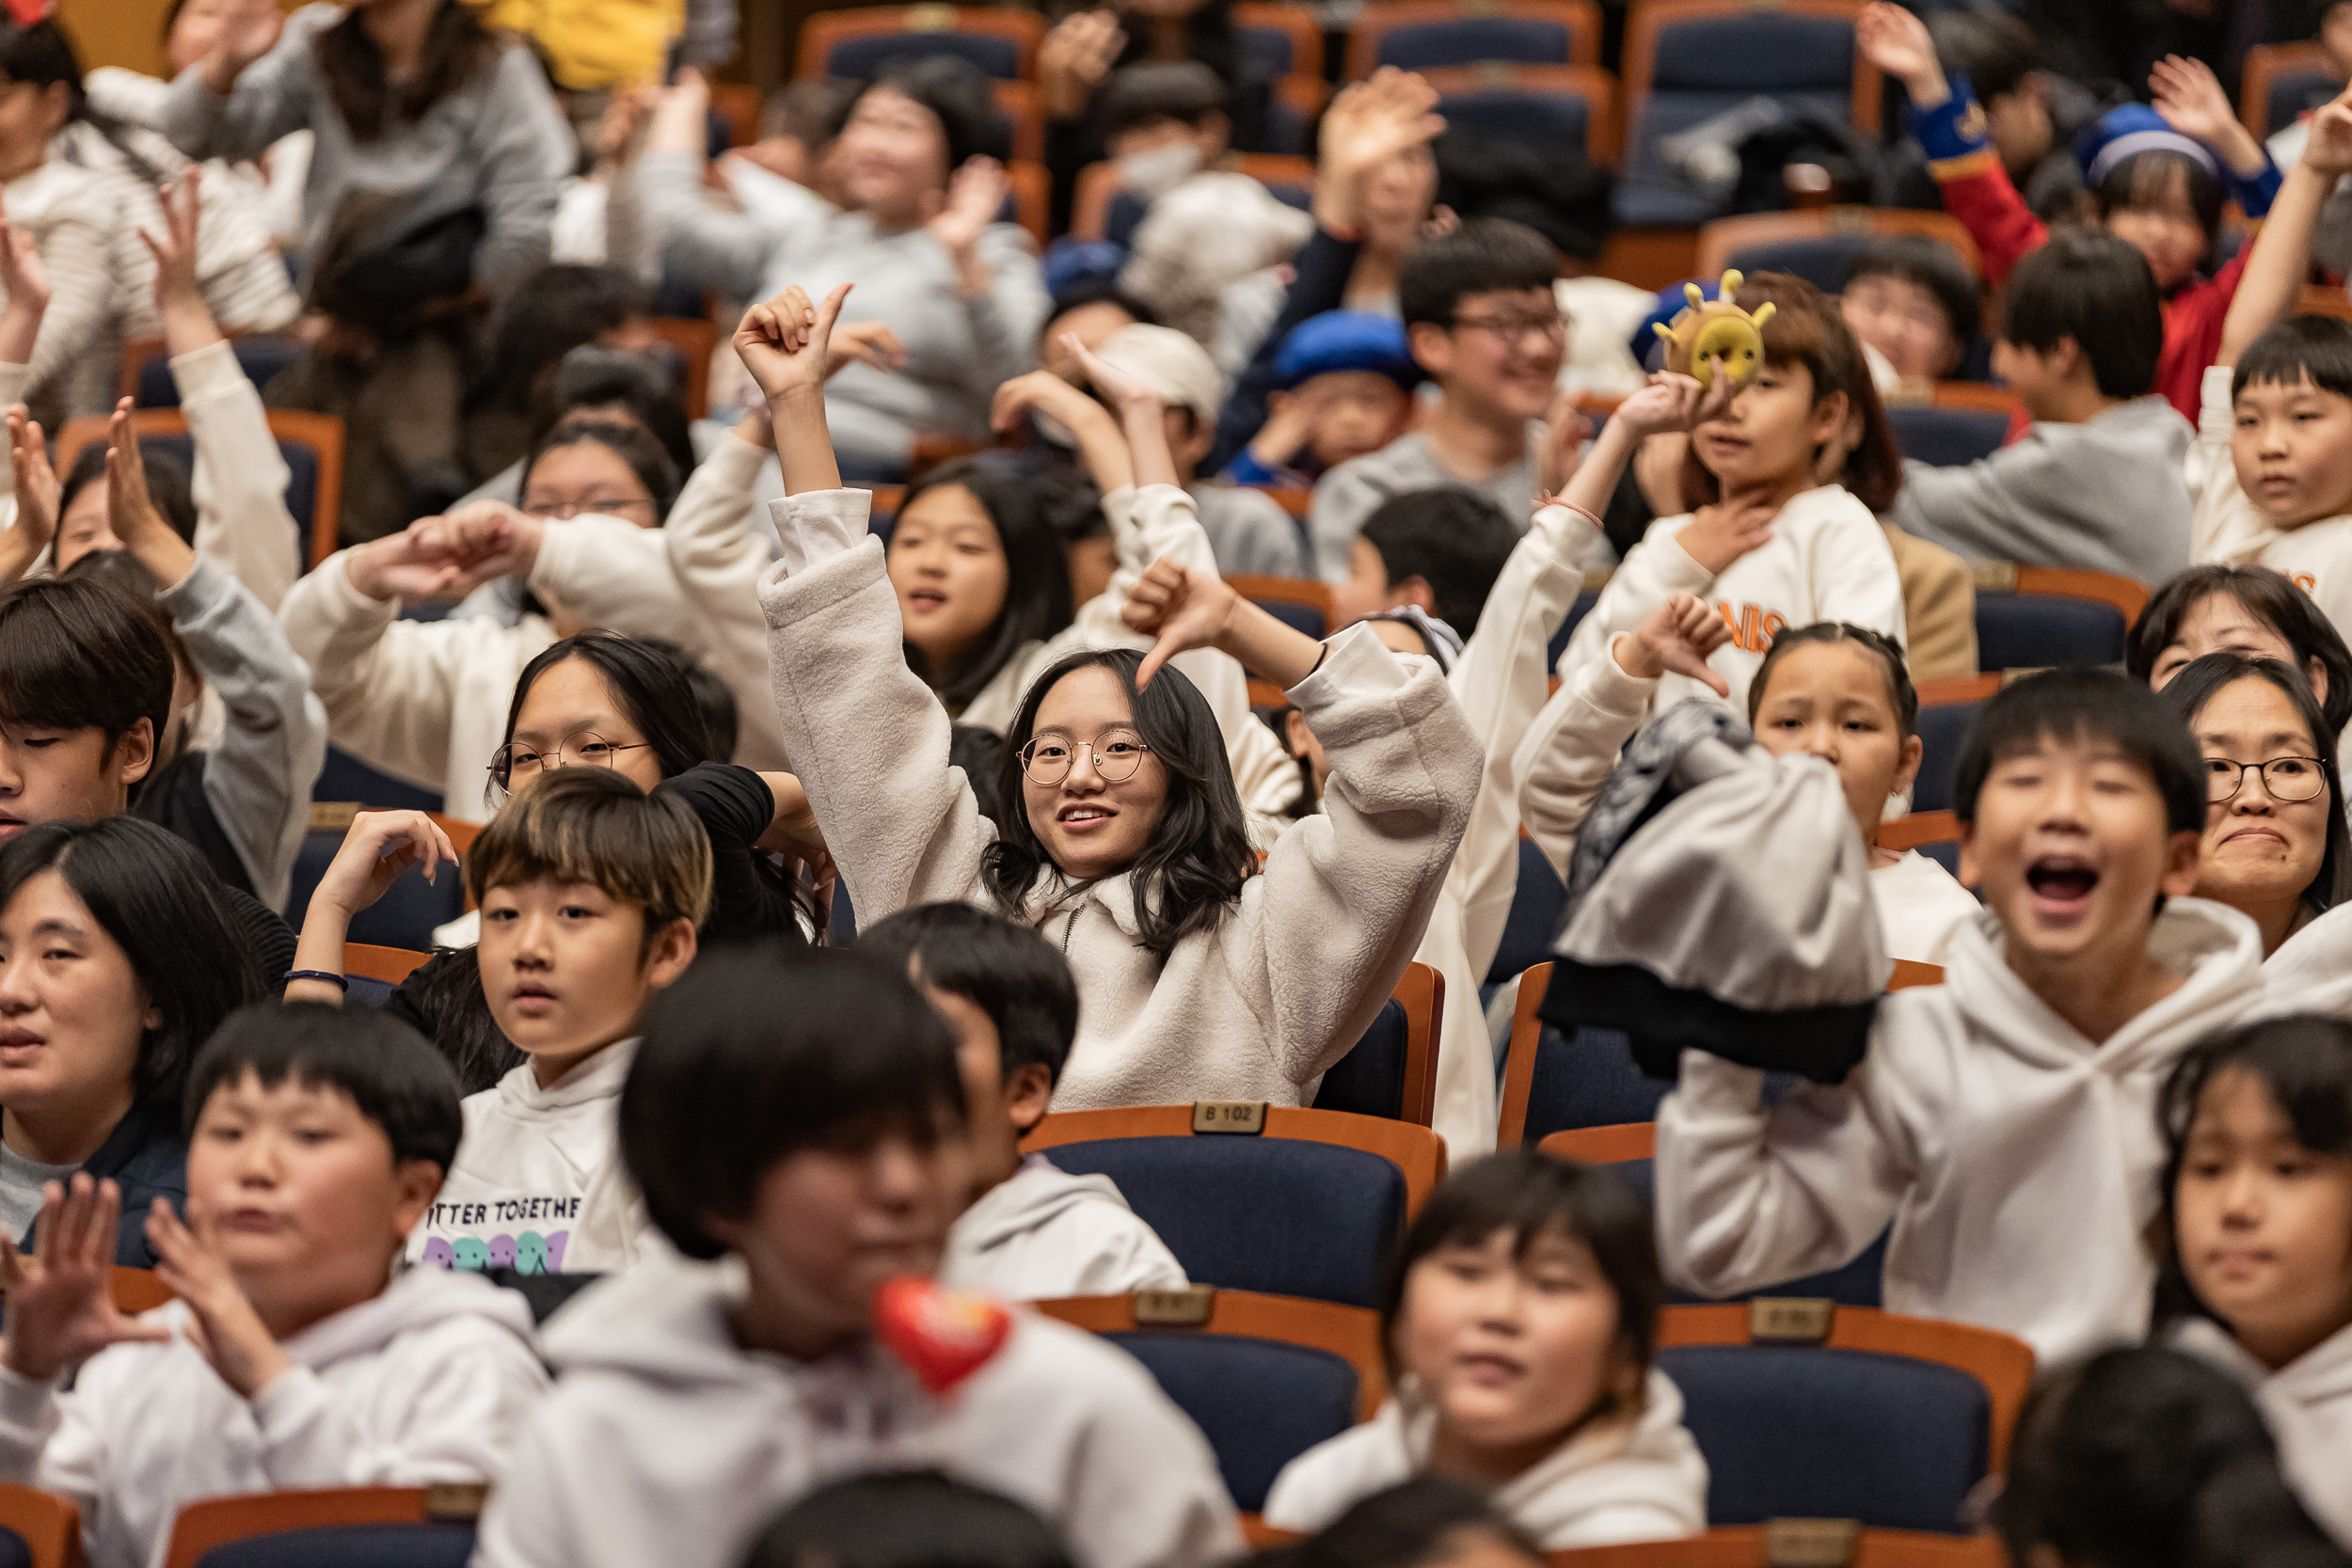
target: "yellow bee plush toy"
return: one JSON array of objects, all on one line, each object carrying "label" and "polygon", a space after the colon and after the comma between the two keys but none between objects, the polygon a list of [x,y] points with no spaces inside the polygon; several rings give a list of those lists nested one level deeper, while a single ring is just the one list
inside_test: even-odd
[{"label": "yellow bee plush toy", "polygon": [[1776,307],[1769,301],[1752,315],[1738,306],[1733,296],[1744,279],[1740,272],[1730,269],[1722,276],[1718,299],[1708,303],[1695,284],[1684,284],[1689,308],[1678,313],[1670,324],[1653,328],[1665,342],[1665,369],[1694,377],[1703,387],[1711,384],[1718,359],[1734,386],[1743,386],[1756,377],[1764,361],[1761,328],[1773,316]]}]

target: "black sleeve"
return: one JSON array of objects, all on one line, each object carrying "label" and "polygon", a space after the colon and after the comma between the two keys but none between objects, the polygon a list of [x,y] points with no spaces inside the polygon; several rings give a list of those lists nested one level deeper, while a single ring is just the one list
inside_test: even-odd
[{"label": "black sleeve", "polygon": [[1295,326],[1312,316],[1343,308],[1346,286],[1360,248],[1359,242],[1343,241],[1318,227],[1294,260],[1295,277],[1280,315],[1239,376],[1221,412],[1213,447],[1198,471],[1208,476],[1222,473],[1266,422],[1268,394],[1274,389],[1276,362],[1282,341]]},{"label": "black sleeve", "polygon": [[263,981],[265,994],[275,994],[283,989],[285,974],[293,966],[296,946],[295,935],[281,916],[245,890],[224,883],[220,889],[246,951],[251,955]]},{"label": "black sleeve", "polygon": [[655,792],[671,794],[684,802],[703,824],[713,852],[712,907],[701,931],[704,942],[713,943],[783,934],[801,935],[793,887],[756,845],[772,821],[775,804],[770,788],[755,770],[727,763],[703,763],[661,783]]},{"label": "black sleeve", "polygon": [[382,1010],[412,1027],[428,1040],[436,1039],[439,1032],[433,1004],[433,989],[437,976],[463,955],[457,949],[439,949],[395,985],[382,1006]]}]

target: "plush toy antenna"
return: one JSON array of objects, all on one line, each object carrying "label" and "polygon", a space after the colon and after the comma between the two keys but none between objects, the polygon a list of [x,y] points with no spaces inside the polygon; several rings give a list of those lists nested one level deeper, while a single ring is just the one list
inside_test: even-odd
[{"label": "plush toy antenna", "polygon": [[1692,376],[1704,386],[1710,385],[1719,365],[1737,386],[1744,386],[1759,372],[1764,360],[1761,328],[1776,312],[1774,305],[1766,303],[1753,314],[1740,308],[1734,296],[1744,280],[1739,270],[1727,270],[1722,275],[1717,300],[1708,303],[1694,283],[1685,283],[1684,292],[1691,307],[1677,314],[1671,325],[1654,327],[1666,345],[1666,369]]}]

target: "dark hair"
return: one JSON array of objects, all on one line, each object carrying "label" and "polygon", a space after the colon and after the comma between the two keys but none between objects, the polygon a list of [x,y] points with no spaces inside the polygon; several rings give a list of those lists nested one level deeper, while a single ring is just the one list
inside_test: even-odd
[{"label": "dark hair", "polygon": [[980,815],[993,822],[1002,820],[1004,804],[998,791],[1005,760],[1004,738],[993,731],[974,725],[955,724],[950,727],[949,765],[962,769]]},{"label": "dark hair", "polygon": [[417,1014],[428,1023],[434,1046],[453,1069],[462,1093],[470,1095],[495,1086],[505,1074],[531,1058],[506,1037],[488,1006],[482,981],[478,945],[443,950],[415,973],[412,987]]},{"label": "dark hair", "polygon": [[[176,670],[198,681],[202,677],[183,640],[173,626],[169,610],[161,603],[152,576],[123,548],[104,548],[87,551],[59,575],[60,580],[95,582],[108,586],[140,608],[151,619],[170,655]],[[145,778],[133,787],[132,798],[135,801],[162,776],[169,722],[153,736],[157,758]]]},{"label": "dark hair", "polygon": [[1417,1568],[1444,1559],[1464,1536],[1484,1536],[1534,1564],[1544,1561],[1543,1550],[1482,1491],[1450,1478],[1424,1473],[1361,1498],[1313,1536],[1258,1554],[1248,1560],[1254,1568]]},{"label": "dark hair", "polygon": [[416,71],[397,87],[391,83],[384,55],[364,27],[364,9],[355,8],[315,38],[315,68],[356,142],[370,143],[398,124],[419,121],[428,110],[491,68],[502,45],[468,5],[459,0],[445,0],[431,21]]},{"label": "dark hair", "polygon": [[650,299],[645,286],[631,273],[614,266],[555,262],[540,265],[518,281],[499,302],[489,331],[483,375],[469,401],[469,412],[496,407],[516,413],[544,408],[546,387],[564,356],[646,312]]},{"label": "dark hair", "polygon": [[1398,268],[1397,285],[1401,314],[1407,328],[1425,322],[1451,330],[1463,297],[1480,293],[1550,290],[1560,266],[1552,244],[1530,227],[1502,218],[1471,218],[1450,232],[1422,239],[1406,252]]},{"label": "dark hair", "polygon": [[655,1224],[690,1258],[715,1259],[726,1249],[703,1227],[705,1215],[747,1216],[764,1173],[793,1152],[813,1146],[837,1146],[896,1130],[925,1143],[966,1116],[955,1041],[946,1023],[904,975],[852,955],[768,942],[703,954],[677,984],[658,995],[620,1100],[620,1151]]},{"label": "dark hair", "polygon": [[1003,160],[1010,153],[1005,127],[996,111],[988,80],[977,67],[959,57],[946,55],[900,55],[885,60],[874,76],[839,103],[830,127],[830,138],[840,135],[865,96],[879,88],[891,89],[930,112],[940,122],[945,145],[945,177],[950,177],[972,156],[982,155]]},{"label": "dark hair", "polygon": [[172,655],[147,608],[95,576],[22,580],[0,592],[0,720],[28,727],[67,730],[96,728],[110,749],[143,718],[151,721],[153,744],[160,745],[169,719],[174,672]]},{"label": "dark hair", "polygon": [[[1749,277],[1734,294],[1737,304],[1752,312],[1770,302],[1776,309],[1760,332],[1767,364],[1786,368],[1803,366],[1810,374],[1815,404],[1842,391],[1848,398],[1850,420],[1859,419],[1862,437],[1847,457],[1838,482],[1874,514],[1890,509],[1904,479],[1901,460],[1860,342],[1835,302],[1809,282],[1786,273],[1762,273]],[[1682,469],[1682,500],[1689,511],[1716,502],[1720,496],[1720,481],[1701,462],[1695,441],[1687,449]]]},{"label": "dark hair", "polygon": [[1746,713],[1752,728],[1758,714],[1772,673],[1782,657],[1804,645],[1851,642],[1879,659],[1900,739],[1907,740],[1915,734],[1919,701],[1900,647],[1884,634],[1874,629],[1842,622],[1818,622],[1803,627],[1784,630],[1776,635],[1749,684]]},{"label": "dark hair", "polygon": [[43,90],[60,84],[67,88],[67,120],[87,124],[120,155],[138,180],[151,186],[164,183],[171,175],[142,152],[128,138],[135,127],[92,106],[86,94],[84,70],[70,35],[53,20],[42,20],[27,25],[0,16],[0,85],[30,85]]},{"label": "dark hair", "polygon": [[2330,728],[2341,733],[2352,721],[2352,650],[2311,597],[2281,573],[2265,566],[2208,564],[2188,567],[2156,590],[2133,626],[2126,645],[2125,669],[2133,679],[2147,683],[2165,650],[2177,641],[2190,613],[2206,599],[2218,594],[2233,597],[2290,646],[2299,668],[2316,660],[2325,675],[2328,692],[2319,702]]},{"label": "dark hair", "polygon": [[2015,1568],[2028,1568],[2036,1547],[2047,1545],[2066,1563],[2134,1568],[2336,1568],[2345,1558],[2313,1524],[2280,1475],[2275,1442],[2249,1395],[2229,1373],[2176,1350],[2142,1347],[2106,1351],[2043,1379],[2028,1398],[2018,1421],[2006,1484],[1992,1507],[1992,1520]]},{"label": "dark hair", "polygon": [[759,138],[790,137],[801,141],[814,151],[837,133],[836,113],[840,101],[855,89],[855,83],[828,80],[793,81],[770,92],[761,102],[757,129]]},{"label": "dark hair", "polygon": [[1981,326],[1980,282],[1949,245],[1923,234],[1892,234],[1877,240],[1856,256],[1848,267],[1842,286],[1848,289],[1860,280],[1886,276],[1926,290],[1946,316],[1950,334],[1963,356]]},{"label": "dark hair", "polygon": [[1459,485],[1442,485],[1391,496],[1363,521],[1359,534],[1379,554],[1391,586],[1418,577],[1427,584],[1435,600],[1435,613],[1466,639],[1474,631],[1489,594],[1523,532],[1489,496]]},{"label": "dark hair", "polygon": [[1165,121],[1177,121],[1198,130],[1211,116],[1226,114],[1231,98],[1225,85],[1216,72],[1199,61],[1187,59],[1180,62],[1133,64],[1115,70],[1102,92],[1099,112],[1105,138]]},{"label": "dark hair", "polygon": [[2144,254],[2130,243],[2106,232],[2062,229],[2015,266],[2002,291],[2001,335],[2005,341],[2047,354],[2068,338],[2078,343],[2102,396],[2124,400],[2147,394],[2153,387],[2164,341],[2162,300]]},{"label": "dark hair", "polygon": [[2167,1144],[2159,1188],[2160,1219],[2154,1232],[2161,1259],[2154,1319],[2158,1329],[2187,1315],[2219,1320],[2191,1287],[2178,1257],[2177,1195],[2192,1126],[2206,1088],[2226,1071],[2247,1071],[2258,1080],[2288,1122],[2297,1145],[2320,1156],[2352,1156],[2352,1022],[2323,1016],[2288,1016],[2242,1024],[2200,1041],[2180,1058],[2168,1078],[2159,1100],[2158,1121]]},{"label": "dark hair", "polygon": [[818,1487],[788,1505],[761,1529],[742,1561],[742,1568],[1071,1568],[1072,1558],[1052,1525],[1022,1502],[933,1471],[860,1474]]},{"label": "dark hair", "polygon": [[2313,915],[2352,898],[2352,831],[2346,828],[2346,800],[2337,760],[2338,732],[2328,724],[2302,673],[2277,660],[2222,652],[2201,656],[2184,668],[2159,695],[2189,728],[2193,740],[2196,717],[2219,691],[2244,679],[2265,681],[2285,696],[2311,736],[2325,783],[2327,802],[2322,862],[2312,881],[2303,890],[2299,899]]},{"label": "dark hair", "polygon": [[[552,643],[531,659],[518,675],[501,736],[501,745],[512,742],[522,707],[538,679],[551,668],[576,657],[595,668],[620,709],[654,752],[662,779],[672,778],[701,762],[726,760],[711,735],[703,710],[675,656],[656,643],[594,628]],[[490,785],[485,780],[485,799],[490,799]]]},{"label": "dark hair", "polygon": [[680,472],[658,438],[645,427],[609,419],[576,417],[560,420],[535,443],[522,466],[519,495],[527,496],[531,474],[548,452],[570,446],[589,444],[603,446],[625,462],[652,497],[657,524],[664,521],[681,488]]},{"label": "dark hair", "polygon": [[989,1015],[998,1033],[1002,1076],[1030,1063],[1046,1067],[1050,1082],[1057,1082],[1078,1026],[1079,998],[1070,965],[1053,944],[1033,929],[964,903],[936,903],[898,911],[859,936],[858,951],[904,974],[914,960],[924,985],[969,999]]},{"label": "dark hair", "polygon": [[2212,244],[2219,237],[2228,191],[2215,170],[2184,151],[2157,149],[2123,156],[2090,189],[2097,214],[2103,225],[2115,212],[2160,210],[2178,181],[2184,185],[2190,209],[2208,240],[2207,264],[2212,261]]},{"label": "dark hair", "polygon": [[1620,1340],[1633,1364],[1646,1372],[1656,1349],[1657,1320],[1666,1291],[1659,1264],[1649,1206],[1618,1174],[1607,1167],[1556,1158],[1527,1145],[1473,1160],[1447,1178],[1428,1198],[1389,1262],[1380,1300],[1384,1344],[1391,1355],[1409,1275],[1415,1266],[1440,1249],[1458,1244],[1482,1245],[1498,1231],[1509,1231],[1519,1254],[1555,1228],[1588,1246],[1618,1301]]},{"label": "dark hair", "polygon": [[1926,20],[1939,62],[1948,76],[1967,76],[1979,103],[2015,92],[2029,74],[2040,69],[2041,49],[2032,28],[2011,11],[1991,0],[1971,0],[1966,4],[1941,8]]},{"label": "dark hair", "polygon": [[[548,387],[541,420],[534,423],[531,437],[534,444],[558,422],[582,411],[618,406],[648,430],[662,446],[681,476],[696,467],[686,406],[671,364],[656,353],[603,347],[592,342],[573,348],[560,359]],[[611,420],[611,414],[583,416]]]},{"label": "dark hair", "polygon": [[226,1019],[199,1054],[188,1075],[183,1125],[191,1135],[212,1092],[252,1074],[263,1088],[273,1088],[290,1080],[305,1088],[333,1090],[351,1100],[363,1117],[382,1129],[390,1144],[393,1162],[428,1161],[449,1170],[464,1130],[458,1085],[450,1066],[431,1044],[405,1023],[378,1008],[308,1002],[261,1001],[240,1008]]},{"label": "dark hair", "polygon": [[[150,498],[162,518],[183,542],[193,542],[199,515],[192,492],[192,471],[187,461],[170,445],[155,437],[139,440],[139,451]],[[103,439],[86,444],[62,482],[56,503],[56,514],[60,520],[85,488],[105,475],[109,444]]]},{"label": "dark hair", "polygon": [[982,882],[1002,911],[1019,914],[1033,885],[1052,862],[1028,819],[1021,763],[1045,696],[1066,676],[1083,668],[1111,671],[1125,690],[1136,730],[1167,776],[1167,797],[1142,852],[1128,868],[1141,944],[1163,962],[1185,937],[1216,928],[1258,864],[1215,715],[1195,685],[1171,666],[1162,666],[1148,687],[1138,692],[1135,677],[1144,656],[1132,648],[1073,652],[1043,672],[1029,688],[1008,736],[998,791],[1007,809],[982,859]]},{"label": "dark hair", "polygon": [[2204,764],[2185,724],[2145,684],[2108,670],[2066,668],[2042,671],[2005,687],[1986,702],[1970,731],[1958,766],[1954,809],[1960,823],[1973,824],[1979,793],[1992,768],[2007,756],[2044,739],[2069,741],[2093,737],[2110,742],[2148,773],[2165,803],[2168,832],[2202,832],[2208,807]]},{"label": "dark hair", "polygon": [[1111,304],[1123,310],[1139,325],[1161,325],[1155,312],[1147,303],[1123,291],[1115,277],[1083,275],[1054,293],[1044,326],[1041,331],[1041,342],[1063,316],[1076,309],[1095,304]]},{"label": "dark hair", "polygon": [[482,831],[464,859],[467,887],[477,905],[494,889],[543,879],[596,886],[612,898],[642,906],[645,951],[661,929],[680,918],[699,927],[708,912],[712,874],[710,843],[699,819],[674,794],[648,795],[623,773],[601,768],[563,768],[516,798]]},{"label": "dark hair", "polygon": [[[720,675],[675,641],[665,638],[650,637],[636,640],[649,650],[671,661],[685,682],[701,721],[708,745],[706,760],[724,761],[734,756],[739,736],[739,708],[734,691]],[[671,776],[665,766],[664,778]]]},{"label": "dark hair", "polygon": [[2314,314],[2297,314],[2281,318],[2243,350],[2233,373],[2231,394],[2233,401],[2250,385],[2294,386],[2307,380],[2321,390],[2352,399],[2352,323]]},{"label": "dark hair", "polygon": [[1025,647],[1052,637],[1069,625],[1073,614],[1067,559],[1045,503],[1046,491],[1003,454],[980,454],[942,464],[907,486],[897,516],[901,522],[914,502],[932,490],[957,484],[966,489],[991,517],[1008,565],[1005,603],[985,631],[947,671],[932,671],[914,644],[905,645],[908,666],[921,674],[952,714],[967,705]]},{"label": "dark hair", "polygon": [[0,848],[0,911],[32,879],[54,869],[121,951],[162,1022],[143,1032],[131,1079],[135,1102],[170,1112],[181,1104],[192,1055],[229,1013],[263,994],[262,980],[214,873],[193,847],[161,827],[135,817],[116,815],[94,822],[60,821],[29,826]]}]

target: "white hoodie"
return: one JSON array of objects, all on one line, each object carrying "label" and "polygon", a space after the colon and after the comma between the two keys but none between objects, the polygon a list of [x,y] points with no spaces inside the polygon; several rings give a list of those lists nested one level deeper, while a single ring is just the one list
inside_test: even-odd
[{"label": "white hoodie", "polygon": [[939,1271],[941,1281],[956,1290],[1017,1301],[1036,1301],[1159,1289],[1183,1290],[1188,1283],[1181,1264],[1155,1233],[1130,1207],[1110,1177],[1063,1173],[1042,1155],[1031,1155],[1013,1175],[983,1195],[951,1227]]},{"label": "white hoodie", "polygon": [[2264,565],[2284,574],[2304,590],[2340,632],[2352,637],[2352,514],[2333,515],[2284,530],[2256,506],[2241,487],[2231,450],[2235,417],[2231,393],[2234,367],[2216,364],[2205,371],[2201,384],[2200,429],[2185,467],[2193,504],[2191,552],[2195,564]]},{"label": "white hoodie", "polygon": [[483,1521],[473,1568],[736,1568],[752,1535],[782,1506],[821,1483],[862,1470],[932,1467],[1029,1504],[1060,1530],[1080,1568],[1202,1568],[1236,1554],[1242,1545],[1232,1507],[1205,1440],[1133,1358],[1083,1332],[1023,1312],[993,1360],[944,1397],[932,1398],[888,1353],[866,1339],[811,1363],[739,1348],[727,1316],[744,1290],[741,1265],[658,1258],[586,1291],[548,1325],[542,1348],[562,1372],[555,1391],[528,1424]]},{"label": "white hoodie", "polygon": [[2338,1544],[2352,1549],[2352,1326],[2344,1327],[2285,1367],[2273,1371],[2247,1352],[2221,1325],[2206,1319],[2189,1319],[2174,1329],[2169,1338],[2178,1348],[2210,1362],[2245,1383],[2279,1444],[2283,1472],[2296,1495]]},{"label": "white hoodie", "polygon": [[294,1364],[248,1402],[230,1390],[187,1338],[193,1315],[177,1301],[144,1316],[175,1330],[168,1344],[118,1344],[83,1364],[70,1392],[0,1370],[0,1479],[60,1494],[77,1505],[91,1568],[142,1568],[163,1562],[172,1526],[183,1505],[207,1497],[289,1490],[487,1481],[501,1473],[526,1415],[547,1391],[548,1376],[532,1346],[532,1318],[519,1295],[434,1269],[398,1274],[379,1295],[314,1323],[280,1345]]},{"label": "white hoodie", "polygon": [[[1684,1403],[1676,1386],[1655,1368],[1647,1373],[1642,1410],[1632,1427],[1612,1424],[1581,1432],[1535,1465],[1493,1493],[1494,1505],[1546,1550],[1686,1538],[1705,1532],[1708,1467],[1683,1423]],[[1406,1412],[1405,1399],[1391,1398],[1372,1420],[1314,1447],[1284,1466],[1268,1496],[1263,1518],[1267,1525],[1299,1532],[1321,1531],[1357,1501],[1408,1480],[1426,1468],[1438,1415],[1431,1407]]]},{"label": "white hoodie", "polygon": [[2095,1046],[2054,1012],[2006,964],[1999,924],[1989,911],[1953,940],[1944,986],[1896,992],[1881,1001],[1867,1057],[1841,1086],[1807,1085],[1770,1111],[1760,1101],[1763,1074],[1696,1051],[1683,1053],[1679,1085],[1660,1106],[1655,1170],[1661,1263],[1678,1286],[1724,1297],[1843,1265],[1893,1222],[1883,1291],[1889,1311],[1971,1323],[2021,1336],[2048,1365],[2145,1336],[2156,1267],[2143,1238],[2155,1208],[2163,1148],[2153,1105],[2164,1078],[2189,1044],[2254,1012],[2265,997],[2259,931],[2245,914],[2207,900],[2174,898],[2153,925],[2149,951],[2185,983]]},{"label": "white hoodie", "polygon": [[605,1047],[551,1085],[541,1087],[531,1061],[515,1068],[495,1085],[463,1100],[464,1132],[457,1155],[429,1212],[410,1239],[409,1258],[445,1269],[516,1268],[524,1274],[615,1272],[636,1259],[651,1232],[642,1201],[627,1176],[617,1149],[617,1102],[639,1042],[634,1037]]}]

